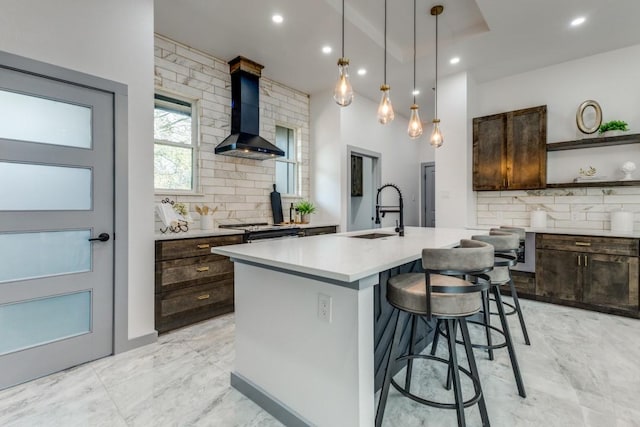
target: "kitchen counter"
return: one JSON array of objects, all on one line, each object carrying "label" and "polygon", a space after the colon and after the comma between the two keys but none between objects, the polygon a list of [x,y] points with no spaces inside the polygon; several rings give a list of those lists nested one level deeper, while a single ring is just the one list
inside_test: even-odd
[{"label": "kitchen counter", "polygon": [[[640,232],[636,231],[629,233],[619,232],[608,230],[581,228],[541,228],[521,227],[528,233],[551,234],[578,235],[581,236],[617,237],[630,238],[640,238]],[[488,230],[492,228],[499,228],[499,226],[493,226],[479,225],[468,228],[473,229]]]},{"label": "kitchen counter", "polygon": [[[204,237],[244,234],[243,230],[220,228],[217,227],[210,230],[202,230],[195,227],[200,221],[196,221],[194,224],[190,224],[189,231],[185,232],[175,233],[168,232],[164,234],[159,232],[155,233],[155,240],[167,240],[182,239]],[[296,227],[303,229],[331,226],[337,226],[336,224],[330,223],[311,223],[307,224],[295,224]]]},{"label": "kitchen counter", "polygon": [[[231,384],[286,425],[347,426],[372,426],[375,418],[375,353],[374,326],[381,314],[373,301],[385,299],[378,285],[380,279],[416,263],[425,247],[452,247],[474,234],[482,234],[481,230],[405,227],[405,237],[400,237],[390,228],[272,241],[261,241],[247,245],[235,245],[212,248],[213,253],[229,256],[234,262],[235,286],[235,364],[231,376]],[[380,239],[365,239],[349,237],[373,232],[393,234]]]}]

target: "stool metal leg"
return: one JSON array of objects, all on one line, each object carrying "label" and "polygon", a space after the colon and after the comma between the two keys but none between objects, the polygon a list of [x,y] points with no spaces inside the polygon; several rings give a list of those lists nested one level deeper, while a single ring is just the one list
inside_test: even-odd
[{"label": "stool metal leg", "polygon": [[394,363],[398,352],[400,340],[402,333],[402,327],[400,327],[400,320],[401,312],[394,308],[394,310],[397,314],[394,330],[394,337],[389,352],[389,356],[385,372],[385,374],[376,415],[375,424],[376,427],[380,427],[382,423],[391,381],[392,371],[393,373]]},{"label": "stool metal leg", "polygon": [[[452,380],[451,376],[454,368],[453,361],[451,356],[450,354],[449,361],[449,365],[446,383],[445,388],[448,390],[452,389],[451,388],[451,380]],[[453,334],[454,338],[457,338],[457,322],[453,322]]]},{"label": "stool metal leg", "polygon": [[[489,291],[488,289],[482,292],[483,314],[485,329],[487,345],[492,347],[492,339],[490,325],[491,319],[490,304]],[[489,358],[490,360],[494,360],[494,354],[493,349],[489,348],[488,350]]]},{"label": "stool metal leg", "polygon": [[514,301],[515,308],[517,313],[526,344],[531,345],[523,315],[519,302],[516,288],[510,273],[510,279],[509,283],[512,297]]},{"label": "stool metal leg", "polygon": [[[470,337],[465,317],[460,320],[460,327],[462,335],[470,370],[473,376],[478,379],[478,383],[476,393],[480,392],[480,398],[478,403],[481,416],[483,427],[489,427],[490,425],[488,414],[484,398],[479,379],[479,372],[476,364]],[[475,389],[475,382],[474,387]]]},{"label": "stool metal leg", "polygon": [[437,350],[437,346],[439,341],[440,334],[439,333],[441,320],[437,318],[436,325],[434,331],[434,336],[430,353],[433,357],[434,356]]},{"label": "stool metal leg", "polygon": [[452,374],[455,399],[458,422],[458,427],[464,427],[466,426],[464,410],[464,401],[462,395],[460,376],[458,369],[458,362],[456,348],[455,326],[454,325],[457,320],[451,319],[445,320],[448,339],[448,347],[453,365]]},{"label": "stool metal leg", "polygon": [[514,373],[519,395],[524,398],[526,394],[515,352],[512,341],[507,320],[505,313],[499,286],[492,286],[496,303],[504,334],[511,363]]},{"label": "stool metal leg", "polygon": [[[417,325],[418,317],[414,315],[410,317],[412,317],[409,350],[409,356],[414,354],[417,329]],[[405,390],[410,391],[413,360],[411,357],[408,361],[406,373],[405,384]]]}]

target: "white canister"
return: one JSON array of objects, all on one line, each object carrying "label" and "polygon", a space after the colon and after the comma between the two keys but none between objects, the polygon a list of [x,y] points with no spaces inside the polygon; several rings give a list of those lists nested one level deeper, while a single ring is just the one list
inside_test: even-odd
[{"label": "white canister", "polygon": [[204,230],[210,230],[214,228],[214,219],[212,215],[201,215],[200,220],[201,229]]},{"label": "white canister", "polygon": [[634,215],[632,212],[622,211],[615,211],[611,213],[611,231],[617,232],[628,233],[633,233],[633,219]]},{"label": "white canister", "polygon": [[538,208],[537,210],[531,211],[530,216],[530,223],[531,228],[547,228],[547,212]]}]

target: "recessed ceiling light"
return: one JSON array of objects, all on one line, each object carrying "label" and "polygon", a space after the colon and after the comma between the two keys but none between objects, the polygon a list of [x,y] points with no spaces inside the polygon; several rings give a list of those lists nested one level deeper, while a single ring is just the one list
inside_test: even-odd
[{"label": "recessed ceiling light", "polygon": [[283,22],[283,16],[279,14],[274,14],[272,17],[272,21],[275,23],[279,24]]},{"label": "recessed ceiling light", "polygon": [[330,54],[332,52],[332,48],[329,46],[323,46],[322,48],[322,52],[325,54]]},{"label": "recessed ceiling light", "polygon": [[458,57],[454,57],[450,59],[450,64],[458,64],[460,62],[460,58]]},{"label": "recessed ceiling light", "polygon": [[420,90],[416,89],[412,91],[412,95],[415,96],[419,95],[420,94]]},{"label": "recessed ceiling light", "polygon": [[366,69],[362,68],[361,68],[357,70],[357,74],[361,76],[362,76],[366,75],[367,71]]},{"label": "recessed ceiling light", "polygon": [[573,28],[574,27],[578,26],[582,24],[586,21],[586,18],[584,17],[578,17],[574,19],[573,19],[570,24]]}]

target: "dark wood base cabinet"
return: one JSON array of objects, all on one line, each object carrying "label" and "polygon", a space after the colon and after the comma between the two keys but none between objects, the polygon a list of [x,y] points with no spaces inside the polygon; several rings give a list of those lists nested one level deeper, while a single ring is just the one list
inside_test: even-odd
[{"label": "dark wood base cabinet", "polygon": [[233,266],[228,257],[212,254],[211,247],[243,243],[243,234],[222,236],[156,241],[155,246],[155,326],[157,331],[161,333],[229,312],[234,311],[234,293],[233,289],[234,279]]},{"label": "dark wood base cabinet", "polygon": [[633,317],[640,317],[639,243],[639,239],[565,235],[545,234],[536,234],[536,258],[535,299],[563,304]]}]

